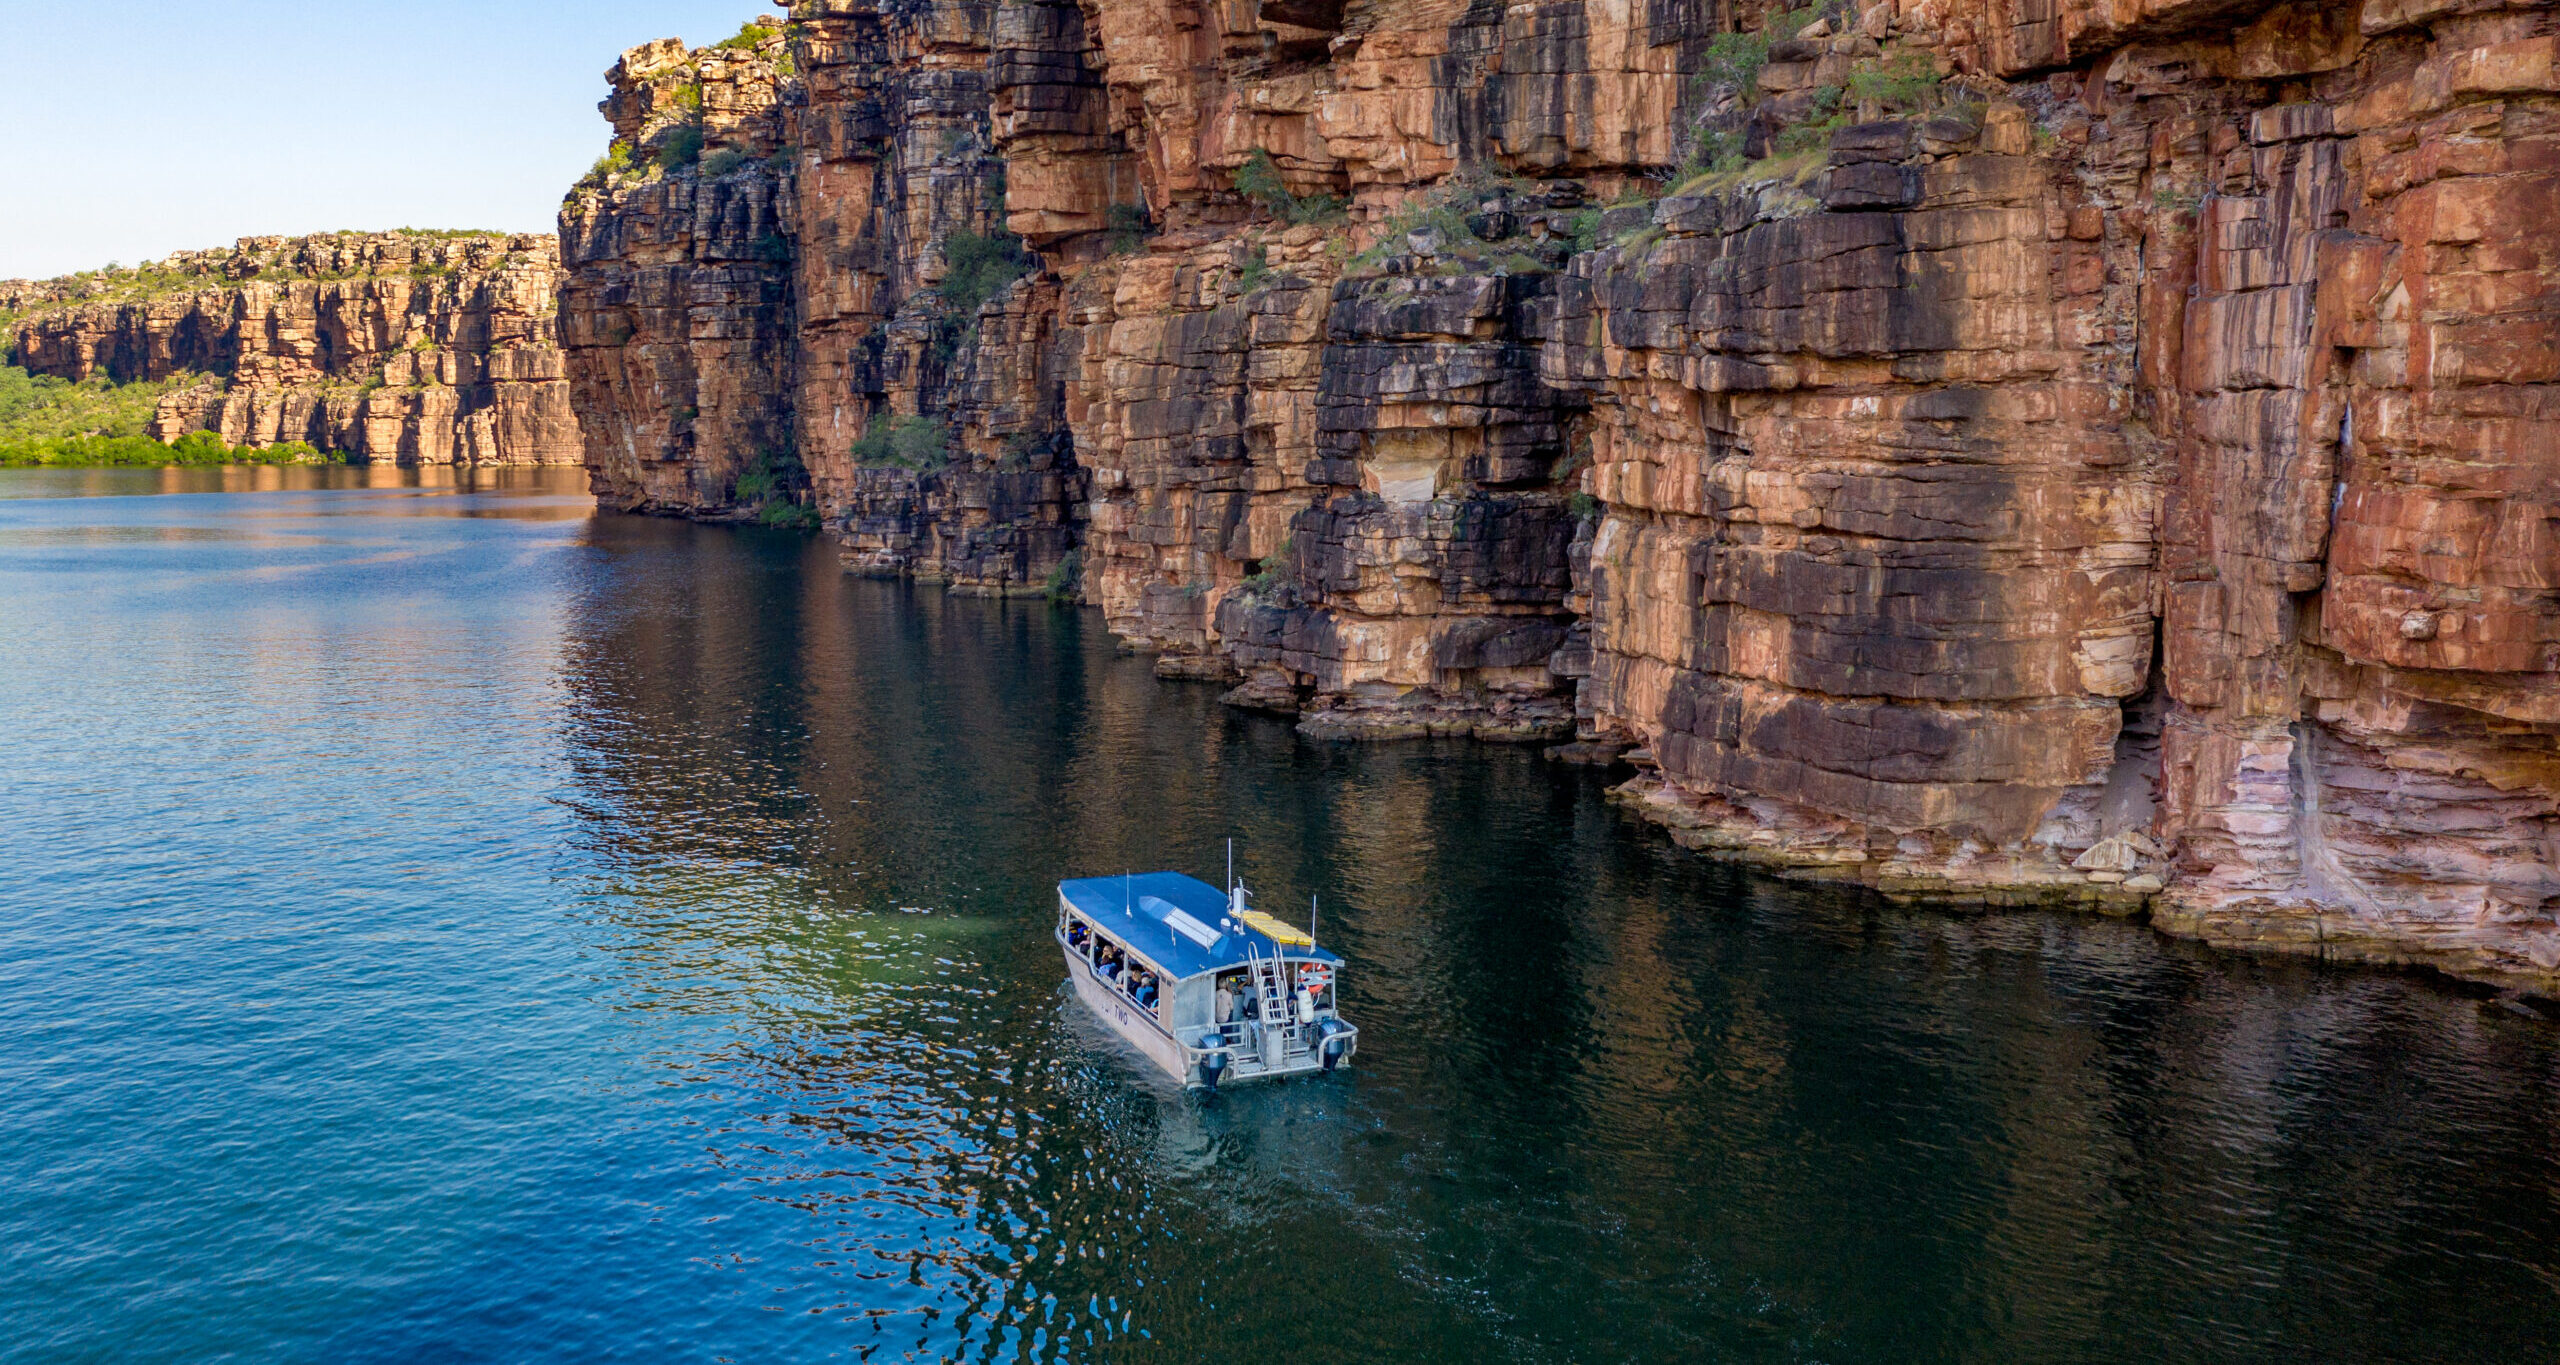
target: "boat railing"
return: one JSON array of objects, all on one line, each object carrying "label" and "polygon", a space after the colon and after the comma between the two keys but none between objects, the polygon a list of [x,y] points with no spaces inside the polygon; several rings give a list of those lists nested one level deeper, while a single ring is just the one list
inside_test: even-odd
[{"label": "boat railing", "polygon": [[[1256,1070],[1290,1069],[1302,1062],[1320,1067],[1322,1050],[1329,1040],[1340,1040],[1345,1055],[1356,1046],[1358,1029],[1333,1015],[1323,1015],[1307,1023],[1289,1021],[1267,1031],[1259,1020],[1231,1021],[1217,1026],[1214,1047],[1185,1046],[1195,1059],[1208,1052],[1225,1051],[1240,1061],[1249,1061]],[[1276,1055],[1265,1056],[1264,1041],[1276,1033],[1280,1043]]]}]

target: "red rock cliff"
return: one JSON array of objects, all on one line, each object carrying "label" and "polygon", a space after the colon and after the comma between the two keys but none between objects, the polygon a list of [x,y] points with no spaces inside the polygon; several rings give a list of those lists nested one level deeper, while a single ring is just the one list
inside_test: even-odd
[{"label": "red rock cliff", "polygon": [[1069,579],[1168,674],[1233,680],[1236,702],[1296,712],[1319,734],[1562,737],[1639,762],[1622,795],[1688,845],[1900,894],[2088,903],[2217,941],[2406,962],[2560,989],[2560,317],[2560,4],[2549,0],[1897,0],[1787,12],[1748,0],[805,0],[760,40],[699,54],[661,44],[626,55],[608,103],[622,157],[564,211],[570,368],[600,490],[627,505],[720,516],[792,489],[846,539],[848,565],[1006,592]]},{"label": "red rock cliff", "polygon": [[205,381],[162,397],[152,429],[163,440],[206,429],[239,446],[298,440],[365,461],[408,464],[577,464],[582,454],[555,334],[559,268],[553,239],[529,235],[397,232],[244,239],[228,250],[177,253],[162,261],[53,281],[0,283],[0,315],[7,315],[19,365],[76,382],[101,373],[121,382],[197,374]]}]

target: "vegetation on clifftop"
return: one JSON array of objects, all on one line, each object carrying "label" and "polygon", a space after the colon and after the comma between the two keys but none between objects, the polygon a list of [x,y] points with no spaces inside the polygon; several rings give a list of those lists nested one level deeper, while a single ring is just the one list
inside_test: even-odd
[{"label": "vegetation on clifftop", "polygon": [[1825,37],[1826,43],[1848,42],[1853,61],[1843,81],[1775,95],[1760,88],[1761,75],[1777,54],[1777,44],[1794,40],[1818,22],[1849,33],[1857,7],[1837,0],[1769,15],[1760,31],[1721,34],[1710,44],[1692,81],[1687,103],[1693,108],[1683,163],[1668,177],[1676,192],[1693,193],[1751,179],[1806,179],[1822,165],[1833,134],[1857,123],[1929,113],[1947,98],[1934,56],[1924,51],[1887,49],[1868,39]]}]

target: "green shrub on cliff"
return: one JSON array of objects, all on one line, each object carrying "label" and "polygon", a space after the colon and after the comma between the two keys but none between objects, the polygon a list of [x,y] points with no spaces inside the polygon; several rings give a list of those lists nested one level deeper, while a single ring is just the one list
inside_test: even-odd
[{"label": "green shrub on cliff", "polygon": [[[711,49],[750,52],[756,52],[775,37],[797,37],[801,31],[797,25],[770,27],[750,19],[736,34],[711,45]],[[772,61],[777,76],[788,77],[797,74],[796,63],[791,47],[784,45],[775,52]]]},{"label": "green shrub on cliff", "polygon": [[746,164],[749,159],[744,151],[734,148],[723,148],[704,155],[700,161],[700,174],[707,179],[716,179],[727,176]]},{"label": "green shrub on cliff", "polygon": [[657,166],[664,171],[673,172],[695,164],[700,160],[704,141],[704,130],[698,125],[688,124],[672,130],[660,145],[655,157]]},{"label": "green shrub on cliff", "polygon": [[810,531],[821,529],[824,520],[816,507],[793,500],[778,500],[765,503],[759,511],[757,518],[758,524],[777,528]]},{"label": "green shrub on cliff", "polygon": [[901,468],[922,471],[938,470],[949,462],[951,433],[945,423],[925,416],[883,417],[875,419],[850,450],[854,463],[861,468]]},{"label": "green shrub on cliff", "polygon": [[1000,229],[990,235],[963,230],[949,234],[942,245],[947,270],[937,287],[948,317],[964,322],[974,319],[981,305],[1036,268],[1039,263],[1014,233]]},{"label": "green shrub on cliff", "polygon": [[1081,549],[1068,551],[1046,576],[1044,582],[1045,594],[1051,602],[1064,605],[1074,603],[1081,594],[1083,559]]},{"label": "green shrub on cliff", "polygon": [[1258,243],[1249,250],[1241,264],[1237,267],[1234,277],[1234,283],[1239,293],[1249,295],[1266,283],[1271,274],[1267,252],[1264,246]]},{"label": "green shrub on cliff", "polygon": [[1936,104],[1942,82],[1932,57],[1926,52],[1903,51],[1888,60],[1860,62],[1846,78],[1846,94],[1849,102],[1888,113],[1920,112]]},{"label": "green shrub on cliff", "polygon": [[1769,59],[1773,43],[1790,39],[1825,15],[1821,5],[1773,14],[1760,31],[1719,33],[1708,45],[1694,80],[1699,95],[1710,97],[1718,91],[1729,93],[1746,105],[1758,102],[1757,80]]},{"label": "green shrub on cliff", "polygon": [[756,509],[756,522],[767,526],[815,530],[822,520],[816,508],[803,500],[809,493],[809,476],[795,449],[786,446],[761,448],[752,455],[734,482],[734,502]]},{"label": "green shrub on cliff", "polygon": [[1289,190],[1268,150],[1255,147],[1233,175],[1233,184],[1237,192],[1261,205],[1283,221],[1294,225],[1337,221],[1345,215],[1348,206],[1340,198],[1325,194],[1300,197]]},{"label": "green shrub on cliff", "polygon": [[1251,562],[1253,570],[1242,579],[1241,588],[1245,594],[1257,601],[1270,601],[1280,589],[1294,579],[1294,533],[1284,539],[1270,556]]},{"label": "green shrub on cliff", "polygon": [[1757,100],[1757,79],[1767,63],[1771,40],[1766,33],[1721,33],[1710,43],[1694,82],[1702,95],[1725,90],[1746,104]]},{"label": "green shrub on cliff", "polygon": [[613,178],[630,172],[634,167],[633,151],[630,144],[617,140],[608,149],[593,165],[581,181],[580,185],[600,188],[608,185]]},{"label": "green shrub on cliff", "polygon": [[[1447,275],[1465,273],[1541,273],[1555,267],[1539,255],[1548,248],[1522,232],[1523,215],[1513,212],[1490,214],[1482,211],[1489,206],[1512,202],[1512,196],[1535,193],[1535,186],[1518,178],[1479,167],[1466,170],[1423,193],[1410,197],[1381,225],[1372,244],[1349,260],[1345,274],[1358,277],[1398,267]],[[1392,264],[1400,257],[1407,259],[1403,267]],[[1479,230],[1498,235],[1480,237]],[[1559,239],[1558,251],[1569,243]],[[1513,226],[1498,226],[1507,219]]]}]

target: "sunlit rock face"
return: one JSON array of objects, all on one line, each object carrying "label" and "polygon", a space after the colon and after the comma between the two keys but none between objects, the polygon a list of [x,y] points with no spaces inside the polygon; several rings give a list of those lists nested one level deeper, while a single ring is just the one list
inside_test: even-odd
[{"label": "sunlit rock face", "polygon": [[[750,81],[657,46],[626,57],[608,112],[636,149],[695,113],[650,83],[699,79],[705,144],[737,140],[757,164],[623,177],[595,190],[570,249],[570,366],[600,487],[628,505],[730,515],[753,442],[775,442],[857,567],[999,592],[1072,584],[1130,645],[1329,737],[1562,738],[1578,758],[1633,750],[1625,802],[1693,847],[1908,895],[2089,904],[2220,941],[2405,962],[2560,989],[2560,561],[2559,373],[2560,7],[2546,0],[1904,0],[1830,6],[1800,33],[1764,33],[1785,6],[1654,0],[1031,0],[946,5],[829,0],[796,6]],[[983,294],[942,288],[963,245],[1013,233],[1031,256]],[[943,454],[900,457],[883,419],[930,421]],[[1731,29],[1766,35],[1765,62],[1735,69]]]},{"label": "sunlit rock face", "polygon": [[187,374],[203,380],[162,395],[150,431],[164,441],[207,430],[238,447],[301,441],[360,461],[404,464],[534,464],[579,462],[580,446],[554,331],[560,260],[552,238],[532,235],[392,232],[244,238],[232,248],[178,253],[138,267],[44,282],[0,282],[0,315],[7,315],[15,362],[32,372],[71,380],[160,381]]},{"label": "sunlit rock face", "polygon": [[560,330],[591,476],[599,499],[621,509],[720,515],[750,508],[737,489],[739,479],[787,463],[793,440],[792,386],[795,375],[793,272],[794,169],[780,136],[783,35],[776,26],[760,47],[692,52],[671,39],[633,49],[607,74],[612,92],[601,107],[614,127],[608,159],[571,193],[560,214],[564,280]]},{"label": "sunlit rock face", "polygon": [[806,505],[842,528],[851,569],[916,575],[986,592],[1040,592],[1067,583],[1082,529],[1085,482],[1063,414],[1065,377],[1056,281],[1006,278],[964,302],[943,291],[955,239],[988,243],[1005,224],[1005,162],[995,154],[990,109],[998,87],[994,6],[810,3],[720,46],[693,51],[670,39],[630,50],[608,74],[613,155],[564,204],[561,223],[571,269],[562,309],[569,359],[598,496],[621,508],[717,518],[752,517]]}]

